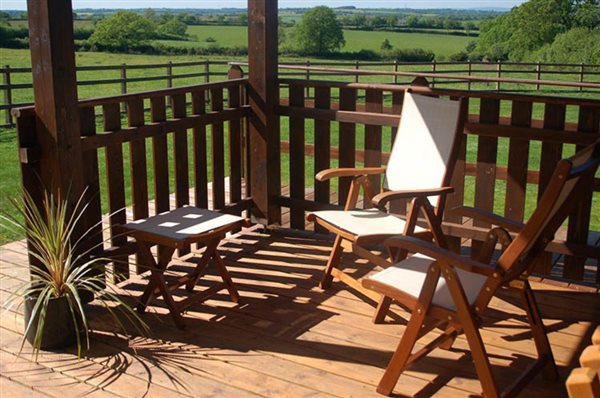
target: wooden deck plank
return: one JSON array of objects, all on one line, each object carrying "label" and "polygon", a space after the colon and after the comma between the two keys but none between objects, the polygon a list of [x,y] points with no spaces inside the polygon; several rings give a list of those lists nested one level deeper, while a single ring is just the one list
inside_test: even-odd
[{"label": "wooden deck plank", "polygon": [[[45,372],[57,373],[85,384],[81,389],[91,387],[85,377],[99,369],[120,373],[119,379],[132,381],[135,390],[120,388],[122,381],[97,392],[117,392],[123,396],[135,396],[145,388],[150,396],[168,392],[172,396],[203,396],[225,391],[241,396],[376,396],[375,388],[404,328],[402,318],[408,316],[402,309],[394,307],[395,317],[389,317],[383,326],[370,323],[374,303],[366,303],[350,291],[336,285],[326,293],[318,288],[318,277],[326,260],[331,242],[322,236],[293,234],[284,231],[267,234],[257,231],[245,231],[223,244],[220,250],[242,297],[240,305],[232,304],[224,293],[204,303],[192,306],[185,315],[189,327],[184,331],[177,330],[169,321],[166,309],[157,300],[150,308],[151,315],[145,316],[154,331],[152,339],[138,339],[128,344],[122,339],[104,337],[108,329],[102,318],[97,318],[92,325],[106,331],[92,338],[92,350],[82,363],[88,366],[78,370],[73,354],[44,354]],[[563,383],[597,320],[598,295],[532,281],[536,290]],[[480,386],[470,360],[466,340],[460,336],[453,351],[436,351],[403,375],[395,392],[408,395],[461,397],[480,394]],[[534,348],[529,339],[523,314],[515,305],[514,295],[508,291],[501,299],[494,299],[482,333],[500,384],[505,385],[529,364]],[[562,384],[547,383],[537,376],[524,393],[532,397],[551,397],[564,395]],[[19,326],[8,327],[4,315],[0,330],[6,355],[15,355]],[[13,268],[2,268],[1,300],[16,283],[28,277]],[[145,285],[144,276],[135,276],[120,286],[136,296]],[[0,254],[4,261],[6,252],[11,261],[27,261],[17,242]],[[353,256],[344,256],[344,264],[359,273],[370,268]],[[197,288],[205,288],[218,279],[212,270]],[[179,259],[173,270],[180,272],[191,266]],[[24,378],[27,386],[37,385],[39,378]],[[177,291],[177,300],[187,297],[183,291]],[[220,383],[225,390],[216,389]]]}]

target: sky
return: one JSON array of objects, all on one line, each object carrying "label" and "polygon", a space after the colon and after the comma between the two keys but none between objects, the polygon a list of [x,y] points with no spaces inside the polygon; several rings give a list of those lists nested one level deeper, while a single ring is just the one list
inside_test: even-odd
[{"label": "sky", "polygon": [[[498,8],[510,8],[524,2],[524,0],[396,0],[279,0],[279,8],[298,7],[311,7],[319,5],[326,5],[331,7],[348,6],[355,6],[365,8],[455,8],[462,9],[491,7]],[[74,9],[83,8],[221,8],[225,7],[238,8],[246,8],[248,0],[229,0],[225,1],[203,0],[122,0],[118,1],[112,0],[72,0]],[[26,9],[26,0],[0,0],[0,9]]]}]

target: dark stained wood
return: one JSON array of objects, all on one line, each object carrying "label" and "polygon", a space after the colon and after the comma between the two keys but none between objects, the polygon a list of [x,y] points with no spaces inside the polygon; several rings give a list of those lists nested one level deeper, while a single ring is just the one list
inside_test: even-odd
[{"label": "dark stained wood", "polygon": [[[339,141],[338,145],[339,149],[339,167],[344,168],[354,168],[356,164],[356,125],[352,123],[347,123],[339,122]],[[354,111],[356,108],[357,93],[356,89],[340,88],[340,110],[347,111]],[[339,193],[337,202],[341,204],[345,203],[350,188],[351,178],[340,178],[338,187]]]},{"label": "dark stained wood", "polygon": [[254,202],[252,213],[255,220],[266,225],[281,223],[281,210],[277,203],[276,198],[281,192],[280,151],[280,123],[276,108],[279,104],[278,67],[278,1],[248,0],[249,15],[248,28],[248,58],[249,80],[248,93],[249,103],[253,111],[253,115],[250,119],[249,129],[250,172],[251,196]]},{"label": "dark stained wood", "polygon": [[[140,219],[148,217],[148,182],[147,168],[145,139],[142,138],[130,141],[130,158],[132,199],[134,220]],[[127,103],[129,127],[136,127],[144,125],[144,104],[142,99],[137,100],[132,100]]]},{"label": "dark stained wood", "polygon": [[[106,157],[106,163],[107,185],[110,229],[111,235],[111,244],[114,246],[121,246],[127,243],[127,238],[120,233],[119,226],[126,223],[125,203],[124,172],[122,144],[115,144],[106,147],[105,151]],[[120,109],[119,103],[108,104],[103,106],[104,130],[108,132],[121,128]],[[115,259],[114,264],[114,272],[116,280],[128,279],[129,275],[128,260],[126,256],[122,256]]]},{"label": "dark stained wood", "polygon": [[[222,209],[225,205],[225,161],[224,138],[224,127],[223,123],[214,123],[212,126],[212,132],[211,136],[212,142],[211,148],[212,152],[211,161],[212,159],[212,183],[213,209]],[[211,101],[211,107],[212,111],[218,112],[223,109],[223,89],[210,89]]]},{"label": "dark stained wood", "polygon": [[[366,124],[365,129],[364,145],[365,153],[365,167],[377,167],[382,165],[382,130],[381,126]],[[383,92],[380,90],[366,90],[366,112],[381,113],[383,109]],[[379,192],[381,188],[381,176],[370,176],[369,179],[375,193]]]},{"label": "dark stained wood", "polygon": [[[33,78],[33,87],[35,103],[35,110],[39,123],[35,124],[38,144],[42,152],[40,171],[41,183],[57,197],[69,200],[70,205],[74,206],[84,189],[83,178],[81,171],[81,150],[79,113],[77,109],[77,92],[71,0],[28,0],[29,36]],[[85,232],[83,224],[78,234]]]},{"label": "dark stained wood", "polygon": [[[238,203],[242,197],[242,174],[243,170],[242,133],[242,120],[233,120],[229,122],[229,186],[229,199],[230,203]],[[228,89],[228,104],[229,108],[237,108],[241,105],[242,95],[242,86]]]},{"label": "dark stained wood", "polygon": [[[543,193],[554,171],[556,164],[562,157],[562,144],[553,142],[543,142],[540,163],[540,180],[538,190],[538,201]],[[544,128],[552,130],[564,130],[566,108],[564,105],[556,104],[546,104],[544,114]]]},{"label": "dark stained wood", "polygon": [[[97,150],[91,150],[83,153],[81,171],[83,175],[83,180],[85,188],[85,198],[84,202],[87,207],[81,221],[90,231],[87,237],[82,243],[84,245],[83,250],[90,250],[90,254],[96,255],[103,250],[101,197],[99,177],[98,156]],[[81,136],[91,136],[96,134],[96,125],[95,110],[92,106],[85,108],[80,108]]]},{"label": "dark stained wood", "polygon": [[[525,137],[521,138],[514,137],[510,139],[508,161],[507,169],[508,175],[505,200],[505,216],[516,221],[523,221],[524,217],[528,168],[529,150],[529,139]],[[515,101],[512,105],[512,125],[520,127],[529,127],[531,123],[532,111],[532,103]]]},{"label": "dark stained wood", "polygon": [[[475,184],[475,194],[474,203],[475,207],[493,212],[496,177],[496,166],[498,143],[498,139],[494,137],[478,136],[477,152],[477,172]],[[482,99],[480,106],[480,123],[486,124],[497,124],[499,119],[500,101],[492,99]],[[489,225],[484,222],[476,221],[473,225],[481,227],[488,227]],[[472,242],[472,248],[476,253],[479,248],[479,242]]]},{"label": "dark stained wood", "polygon": [[[581,196],[579,203],[571,213],[569,219],[567,235],[567,240],[571,242],[582,243],[587,243],[588,240],[593,194],[590,189]],[[578,121],[579,131],[588,134],[598,140],[600,132],[600,110],[588,107],[580,107]],[[566,256],[563,271],[563,276],[568,279],[583,280],[585,262],[586,258],[582,256],[578,257],[570,256]],[[596,282],[600,285],[600,267],[596,269]],[[577,150],[583,149],[583,146],[576,146]]]},{"label": "dark stained wood", "polygon": [[[169,196],[170,192],[167,136],[163,134],[152,137],[153,168],[154,174],[154,185],[155,213],[158,214],[170,210]],[[155,97],[151,99],[151,121],[154,123],[159,123],[166,120],[166,97]]]},{"label": "dark stained wood", "polygon": [[[188,159],[188,150],[187,129],[183,128],[179,128],[174,131],[173,138],[174,144],[175,182],[176,207],[181,207],[189,203],[189,182]],[[186,97],[184,93],[171,96],[171,106],[174,118],[186,118]]]},{"label": "dark stained wood", "polygon": [[[461,134],[458,152],[450,184],[454,188],[455,192],[447,196],[446,203],[446,209],[452,209],[464,205],[465,185],[467,141],[467,134]],[[447,240],[450,249],[456,252],[460,252],[461,244],[460,238],[448,238]],[[462,223],[460,217],[446,211],[444,214],[444,220],[450,222]]]},{"label": "dark stained wood", "polygon": [[[193,129],[193,148],[194,170],[194,180],[195,202],[195,206],[201,208],[208,208],[208,194],[207,183],[208,179],[207,158],[207,142],[206,138],[207,132],[205,124],[201,123]],[[192,94],[192,114],[199,115],[206,113],[206,101],[205,90],[200,91],[194,91]]]},{"label": "dark stained wood", "polygon": [[[314,171],[315,175],[321,170],[330,168],[331,152],[331,123],[328,121],[323,121],[315,120],[314,143],[315,147],[314,164]],[[329,203],[330,199],[330,180],[322,182],[314,180],[315,188],[315,201],[321,203]],[[315,90],[315,108],[328,109],[330,105],[331,97],[331,89],[324,87],[317,87]],[[324,230],[317,226],[317,231],[325,232]]]},{"label": "dark stained wood", "polygon": [[[305,154],[304,150],[305,146],[305,127],[304,118],[300,117],[289,117],[289,164],[290,186],[290,197],[294,199],[303,199],[305,196]],[[302,86],[291,85],[289,89],[290,105],[297,107],[304,107],[304,90]],[[291,207],[290,212],[290,224],[293,229],[304,229],[305,224],[304,213],[302,208]]]}]

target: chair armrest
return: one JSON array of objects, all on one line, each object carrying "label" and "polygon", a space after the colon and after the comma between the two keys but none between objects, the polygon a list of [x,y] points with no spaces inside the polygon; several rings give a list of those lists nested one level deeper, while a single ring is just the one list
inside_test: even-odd
[{"label": "chair armrest", "polygon": [[518,233],[523,229],[524,225],[523,223],[505,218],[488,211],[481,209],[470,207],[462,206],[449,210],[450,214],[471,218],[498,226],[512,232]]},{"label": "chair armrest", "polygon": [[387,248],[397,248],[406,250],[415,253],[420,253],[448,264],[456,268],[460,268],[467,271],[480,274],[487,276],[500,276],[502,271],[493,266],[479,262],[468,257],[464,257],[448,250],[442,248],[433,243],[420,239],[408,236],[399,235],[388,239],[384,242]]},{"label": "chair armrest", "polygon": [[431,196],[435,196],[447,194],[454,192],[454,187],[442,187],[440,188],[425,189],[417,190],[395,191],[390,191],[381,193],[375,196],[372,201],[373,205],[377,207],[381,207],[393,200],[402,199],[410,199],[419,197],[423,198]]},{"label": "chair armrest", "polygon": [[374,175],[381,174],[385,173],[386,169],[385,167],[375,167],[371,168],[344,168],[326,169],[321,171],[315,176],[316,180],[323,182],[332,178],[341,177],[352,177],[368,175]]}]

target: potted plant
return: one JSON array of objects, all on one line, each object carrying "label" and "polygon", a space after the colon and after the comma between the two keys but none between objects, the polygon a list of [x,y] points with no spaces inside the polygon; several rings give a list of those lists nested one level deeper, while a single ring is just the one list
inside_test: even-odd
[{"label": "potted plant", "polygon": [[91,233],[91,229],[81,236],[75,236],[76,228],[89,205],[83,203],[84,193],[70,212],[68,201],[56,200],[53,195],[46,192],[40,209],[29,194],[25,192],[23,205],[13,200],[18,217],[7,215],[0,215],[2,228],[28,237],[28,254],[34,259],[33,264],[8,264],[12,266],[25,266],[29,268],[30,280],[22,283],[14,290],[5,303],[5,308],[10,309],[16,302],[24,302],[25,331],[21,351],[26,340],[31,343],[37,356],[40,349],[54,349],[69,346],[76,343],[79,357],[83,347],[89,348],[89,328],[84,297],[96,297],[96,301],[105,307],[120,328],[126,332],[124,321],[133,326],[137,333],[145,335],[148,331],[148,327],[131,306],[126,303],[113,287],[105,283],[104,264],[109,260],[105,258],[95,258],[88,256],[92,249],[81,250],[82,244]]}]

